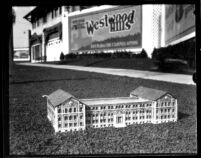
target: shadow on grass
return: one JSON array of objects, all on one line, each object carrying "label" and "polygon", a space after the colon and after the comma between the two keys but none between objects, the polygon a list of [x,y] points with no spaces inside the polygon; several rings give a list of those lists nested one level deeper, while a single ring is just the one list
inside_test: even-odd
[{"label": "shadow on grass", "polygon": [[[48,82],[63,81],[68,81],[75,80],[73,81],[78,80],[89,80],[89,78],[66,78],[64,79],[56,79],[42,80],[37,80],[33,81],[35,80],[25,81],[11,81],[10,84],[22,84],[35,83]],[[95,78],[90,78],[90,80],[93,79],[99,79],[101,78],[97,78],[93,77]]]},{"label": "shadow on grass", "polygon": [[185,118],[189,116],[189,115],[184,113],[178,112],[178,120],[184,119]]},{"label": "shadow on grass", "polygon": [[86,66],[91,66],[95,65],[99,63],[108,62],[106,61],[111,61],[113,59],[109,58],[111,59],[104,59],[92,62],[92,63],[85,65]]}]

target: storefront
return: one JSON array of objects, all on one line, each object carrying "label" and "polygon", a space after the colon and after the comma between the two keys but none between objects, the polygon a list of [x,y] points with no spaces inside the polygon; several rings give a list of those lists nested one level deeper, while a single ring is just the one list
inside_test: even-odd
[{"label": "storefront", "polygon": [[62,26],[61,22],[51,27],[47,28],[43,30],[45,38],[45,56],[47,56],[46,61],[56,61],[60,60],[60,55],[62,51]]}]

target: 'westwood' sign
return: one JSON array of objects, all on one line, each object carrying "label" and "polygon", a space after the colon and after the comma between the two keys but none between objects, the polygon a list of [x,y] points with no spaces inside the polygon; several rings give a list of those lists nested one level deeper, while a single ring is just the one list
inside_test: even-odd
[{"label": "'westwood' sign", "polygon": [[142,13],[141,6],[130,6],[128,7],[116,7],[112,9],[102,10],[104,11],[93,12],[86,14],[75,16],[69,17],[69,32],[70,32],[69,36],[70,40],[69,43],[70,47],[70,51],[78,51],[95,50],[106,49],[129,48],[141,48],[142,20]]}]

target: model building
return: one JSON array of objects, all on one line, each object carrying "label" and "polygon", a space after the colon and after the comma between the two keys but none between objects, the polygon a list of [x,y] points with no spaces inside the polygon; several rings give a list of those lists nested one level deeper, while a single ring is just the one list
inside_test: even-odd
[{"label": "model building", "polygon": [[159,90],[144,87],[140,86],[131,92],[129,97],[107,98],[78,99],[69,93],[59,89],[49,95],[45,95],[47,98],[47,117],[51,122],[56,132],[60,132],[81,130],[85,130],[86,127],[100,128],[109,127],[124,127],[131,124],[135,124],[150,123],[157,124],[166,122],[177,121],[177,115],[178,111],[177,104],[177,99],[167,92]]}]

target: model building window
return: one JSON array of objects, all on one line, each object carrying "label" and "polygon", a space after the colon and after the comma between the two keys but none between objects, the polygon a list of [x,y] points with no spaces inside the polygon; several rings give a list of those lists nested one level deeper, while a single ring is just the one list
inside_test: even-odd
[{"label": "model building window", "polygon": [[58,128],[61,128],[61,124],[58,124]]},{"label": "model building window", "polygon": [[71,117],[70,115],[69,120],[72,120],[72,116]]},{"label": "model building window", "polygon": [[80,107],[80,112],[82,112],[82,107]]},{"label": "model building window", "polygon": [[172,112],[174,112],[174,109],[172,109]]},{"label": "model building window", "polygon": [[61,117],[58,117],[58,121],[61,121]]},{"label": "model building window", "polygon": [[69,119],[67,118],[69,117],[65,116],[65,120]]},{"label": "model building window", "polygon": [[84,117],[81,115],[80,118],[81,119]]},{"label": "model building window", "polygon": [[75,121],[76,120],[76,116],[74,116]]},{"label": "model building window", "polygon": [[58,109],[58,113],[61,113],[61,109],[59,107]]},{"label": "model building window", "polygon": [[69,125],[66,123],[65,126],[66,127]]},{"label": "model building window", "polygon": [[69,108],[69,113],[73,112],[72,111],[72,108]]}]

